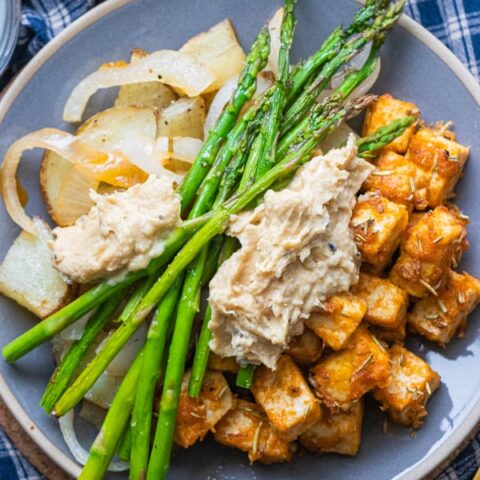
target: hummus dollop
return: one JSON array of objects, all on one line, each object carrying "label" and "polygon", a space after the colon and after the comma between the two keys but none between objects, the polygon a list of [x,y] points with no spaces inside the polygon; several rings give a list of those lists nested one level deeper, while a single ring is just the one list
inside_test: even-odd
[{"label": "hummus dollop", "polygon": [[126,190],[106,195],[102,195],[92,190],[90,194],[94,204],[88,213],[80,217],[72,226],[58,227],[53,230],[54,238],[52,245],[55,266],[62,273],[75,282],[86,283],[114,274],[118,274],[141,269],[147,266],[151,259],[162,253],[165,238],[180,222],[180,197],[175,193],[171,180],[154,176],[150,176],[145,183],[135,185]]},{"label": "hummus dollop", "polygon": [[228,233],[240,239],[241,248],[224,263],[211,281],[209,301],[212,309],[212,316],[209,326],[212,333],[210,348],[220,356],[235,356],[239,363],[263,364],[274,369],[280,355],[286,348],[291,338],[303,332],[304,322],[313,310],[321,310],[323,301],[333,294],[347,290],[358,281],[359,256],[349,225],[358,190],[373,168],[368,162],[356,157],[357,149],[352,135],[344,148],[332,150],[325,155],[316,157],[299,169],[287,188],[278,192],[268,191],[262,204],[252,211],[245,212],[232,218]]}]

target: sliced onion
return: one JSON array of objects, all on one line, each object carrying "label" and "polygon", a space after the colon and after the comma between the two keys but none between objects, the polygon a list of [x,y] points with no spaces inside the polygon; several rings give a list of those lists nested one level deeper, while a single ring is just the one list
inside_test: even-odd
[{"label": "sliced onion", "polygon": [[321,152],[325,153],[334,148],[339,148],[344,145],[347,141],[350,135],[354,135],[355,139],[359,137],[351,128],[348,124],[344,123],[337,128],[321,142],[320,146]]},{"label": "sliced onion", "polygon": [[278,75],[278,58],[280,50],[281,42],[280,36],[281,34],[281,27],[283,19],[284,10],[283,7],[278,9],[274,15],[268,23],[268,27],[270,36],[270,51],[268,60],[268,64],[269,68],[273,73],[276,79]]},{"label": "sliced onion", "polygon": [[90,189],[96,190],[100,183],[73,168],[71,172],[64,180],[61,185],[55,204],[55,215],[54,219],[58,226],[72,225],[79,217],[87,213],[94,204],[90,196]]},{"label": "sliced onion", "polygon": [[[204,138],[207,138],[209,132],[216,123],[217,121],[231,97],[236,87],[239,76],[234,76],[229,79],[222,88],[219,89],[211,103],[204,124]],[[254,98],[258,97],[266,91],[274,83],[274,78],[272,72],[264,70],[257,77],[256,92],[255,90]],[[250,102],[248,102],[246,106],[247,108]]]},{"label": "sliced onion", "polygon": [[257,84],[255,93],[253,98],[256,98],[263,94],[263,93],[273,85],[275,78],[273,72],[267,70],[263,70],[257,77]]},{"label": "sliced onion", "polygon": [[[360,69],[367,59],[370,52],[370,48],[365,48],[347,64],[346,69],[336,74],[332,79],[331,86],[334,89],[341,85],[349,71]],[[381,61],[378,57],[373,71],[369,77],[367,77],[363,83],[353,91],[349,98],[353,100],[358,98],[368,93],[378,79],[381,69]]]},{"label": "sliced onion", "polygon": [[[137,355],[143,344],[144,344],[147,333],[147,327],[143,323],[128,341],[122,349],[116,356],[109,365],[105,371],[110,375],[118,377],[124,377]],[[96,350],[98,353],[101,349],[102,345],[99,345]]]},{"label": "sliced onion", "polygon": [[73,164],[80,164],[90,162],[104,163],[111,155],[97,151],[73,135],[56,129],[46,128],[31,133],[21,138],[11,145],[6,154],[0,172],[0,183],[5,206],[12,219],[21,227],[32,234],[36,233],[32,220],[27,216],[19,198],[17,187],[16,176],[17,169],[24,151],[36,148],[41,148],[53,151]]},{"label": "sliced onion", "polygon": [[96,310],[95,309],[80,318],[68,327],[59,333],[58,337],[65,341],[73,341],[78,340],[82,337],[85,326],[90,318],[92,317]]},{"label": "sliced onion", "polygon": [[204,138],[207,138],[208,133],[215,124],[223,111],[224,107],[230,99],[234,91],[238,81],[239,76],[233,76],[219,89],[210,105],[205,121],[204,126]]},{"label": "sliced onion", "polygon": [[152,81],[159,81],[181,90],[189,96],[198,96],[215,80],[215,76],[209,69],[187,54],[170,50],[161,50],[137,59],[132,63],[118,62],[103,65],[97,70],[82,80],[74,89],[70,95],[65,106],[63,116],[64,120],[70,122],[76,122],[80,121],[89,99],[99,89],[136,83]]},{"label": "sliced onion", "polygon": [[169,137],[161,136],[157,138],[154,156],[157,160],[163,164],[167,163],[171,160],[179,160],[187,163],[192,164],[196,158],[203,144],[203,141],[199,139],[190,137]]},{"label": "sliced onion", "polygon": [[[82,465],[85,465],[88,459],[89,453],[81,445],[75,433],[74,420],[74,414],[73,410],[65,414],[63,417],[59,418],[59,426],[64,439],[70,451],[77,462]],[[112,461],[107,471],[116,472],[125,471],[129,469],[129,464],[122,461]]]},{"label": "sliced onion", "polygon": [[203,141],[199,139],[195,138],[187,137],[173,137],[173,159],[175,159],[192,164],[195,160],[199,152],[203,145]]}]

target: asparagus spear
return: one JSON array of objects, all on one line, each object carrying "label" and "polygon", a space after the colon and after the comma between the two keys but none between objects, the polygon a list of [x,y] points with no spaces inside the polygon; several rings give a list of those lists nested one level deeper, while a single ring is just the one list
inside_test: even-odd
[{"label": "asparagus spear", "polygon": [[188,208],[198,188],[205,177],[216,156],[221,145],[233,127],[241,110],[247,101],[251,99],[256,89],[256,76],[266,65],[270,49],[269,44],[269,34],[267,28],[263,28],[253,44],[235,90],[229,102],[220,116],[215,126],[210,132],[195,161],[178,191],[182,197],[182,213]]},{"label": "asparagus spear", "polygon": [[246,365],[241,368],[238,373],[236,379],[236,385],[244,388],[249,389],[252,383],[253,377],[254,372],[256,367],[253,365]]},{"label": "asparagus spear", "polygon": [[183,279],[181,275],[172,286],[159,305],[155,318],[149,328],[145,345],[141,371],[139,375],[132,416],[131,428],[132,434],[132,445],[130,459],[130,480],[144,479],[150,450],[150,443],[153,403],[156,385],[159,378],[161,360],[162,360],[167,339],[168,328],[173,314],[181,287]]},{"label": "asparagus spear", "polygon": [[87,462],[79,476],[79,480],[101,479],[106,472],[120,441],[122,433],[127,426],[135,396],[135,391],[139,374],[141,369],[143,356],[143,348],[139,353],[129,369],[117,392],[105,418],[102,427],[91,448]]},{"label": "asparagus spear", "polygon": [[[189,396],[196,398],[199,396],[208,362],[209,354],[209,343],[211,335],[208,325],[211,318],[211,308],[209,304],[206,309],[196,348],[188,388],[188,392]],[[228,237],[223,246],[217,265],[218,267],[234,253],[237,248],[238,241],[232,237]],[[213,271],[209,278],[210,279],[213,275]]]},{"label": "asparagus spear", "polygon": [[120,440],[117,450],[117,454],[120,459],[126,462],[130,461],[130,456],[132,441],[132,430],[128,422],[126,428]]},{"label": "asparagus spear", "polygon": [[403,134],[406,129],[415,122],[415,117],[407,116],[402,118],[394,120],[384,127],[381,127],[370,135],[359,139],[357,142],[358,148],[358,156],[363,157],[372,157],[371,152],[375,152],[379,150],[399,136]]},{"label": "asparagus spear", "polygon": [[282,135],[286,133],[300,121],[310,109],[315,102],[318,96],[326,87],[333,76],[341,66],[347,63],[364,48],[366,44],[392,27],[401,15],[403,11],[405,0],[399,0],[398,2],[390,6],[388,10],[380,13],[373,23],[373,25],[360,34],[359,38],[354,38],[345,44],[336,56],[322,68],[314,82],[302,94],[292,106],[288,110],[282,123]]},{"label": "asparagus spear", "polygon": [[383,38],[381,37],[375,40],[368,57],[361,69],[356,71],[350,72],[345,78],[342,84],[330,95],[323,102],[316,105],[311,112],[310,117],[305,118],[292,129],[283,136],[280,140],[278,148],[278,154],[281,159],[287,153],[288,149],[295,148],[297,144],[301,143],[310,133],[311,118],[315,115],[321,115],[331,102],[343,101],[360,85],[361,85],[366,78],[371,75],[375,68],[378,52],[383,42]]},{"label": "asparagus spear", "polygon": [[49,413],[53,408],[55,404],[67,388],[85,357],[90,347],[117,309],[123,298],[125,291],[124,289],[116,294],[98,308],[97,312],[90,318],[85,327],[80,339],[74,342],[53,373],[39,404]]},{"label": "asparagus spear", "polygon": [[154,442],[147,471],[146,479],[157,480],[163,478],[166,473],[165,467],[168,468],[171,447],[174,431],[182,378],[191,330],[195,313],[199,311],[200,293],[200,287],[206,257],[208,250],[204,244],[187,273],[182,292],[182,297],[179,303],[176,321],[170,349],[160,405],[160,410]]},{"label": "asparagus spear", "polygon": [[297,0],[286,0],[285,5],[281,29],[281,42],[278,60],[278,75],[269,105],[269,109],[266,120],[262,125],[260,132],[263,142],[261,154],[258,161],[256,177],[260,177],[275,164],[275,154],[280,120],[287,100],[289,72],[290,64],[289,58],[295,27],[295,19],[294,10]]},{"label": "asparagus spear", "polygon": [[293,102],[315,72],[328,61],[332,60],[342,46],[345,39],[356,33],[360,32],[368,27],[368,22],[378,14],[379,8],[378,2],[367,2],[364,8],[358,11],[349,27],[344,30],[340,27],[337,27],[324,42],[319,50],[305,61],[299,69],[295,71],[292,77],[292,85],[287,98],[287,107],[290,107]]}]

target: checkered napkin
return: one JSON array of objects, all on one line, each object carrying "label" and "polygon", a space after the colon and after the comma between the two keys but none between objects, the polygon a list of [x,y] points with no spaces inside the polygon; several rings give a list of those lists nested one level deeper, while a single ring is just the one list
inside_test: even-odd
[{"label": "checkered napkin", "polygon": [[[480,79],[480,0],[409,0],[405,12],[424,26],[451,49],[456,55],[470,70],[475,77]],[[0,85],[8,80],[15,73],[52,38],[100,0],[23,0],[20,35],[11,66],[0,81]],[[42,476],[27,462],[0,429],[0,480],[43,480]],[[471,480],[480,465],[480,433],[437,479],[438,480]]]}]

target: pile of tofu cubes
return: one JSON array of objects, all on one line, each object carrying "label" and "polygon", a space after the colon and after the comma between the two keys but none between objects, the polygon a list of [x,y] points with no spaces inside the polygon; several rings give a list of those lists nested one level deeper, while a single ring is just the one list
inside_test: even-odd
[{"label": "pile of tofu cubes", "polygon": [[227,378],[233,378],[239,367],[232,358],[222,359],[212,353],[200,399],[191,399],[187,393],[189,373],[185,374],[175,438],[177,444],[188,448],[211,431],[219,443],[245,451],[250,460],[267,463],[288,461],[299,448],[318,453],[331,452],[354,456],[360,448],[364,395],[370,393],[392,421],[418,429],[427,414],[426,403],[440,384],[440,376],[420,357],[406,349],[403,343],[408,329],[444,347],[454,336],[462,336],[468,317],[480,299],[480,281],[468,274],[455,271],[463,253],[468,247],[466,227],[469,221],[450,201],[469,154],[468,148],[458,143],[448,124],[423,125],[416,105],[384,94],[367,111],[363,134],[367,135],[395,119],[410,115],[418,120],[372,160],[376,168],[364,184],[351,220],[351,228],[363,261],[359,282],[348,292],[331,297],[306,321],[304,334],[294,339],[274,371],[262,366],[256,369],[251,391],[233,393]]}]

